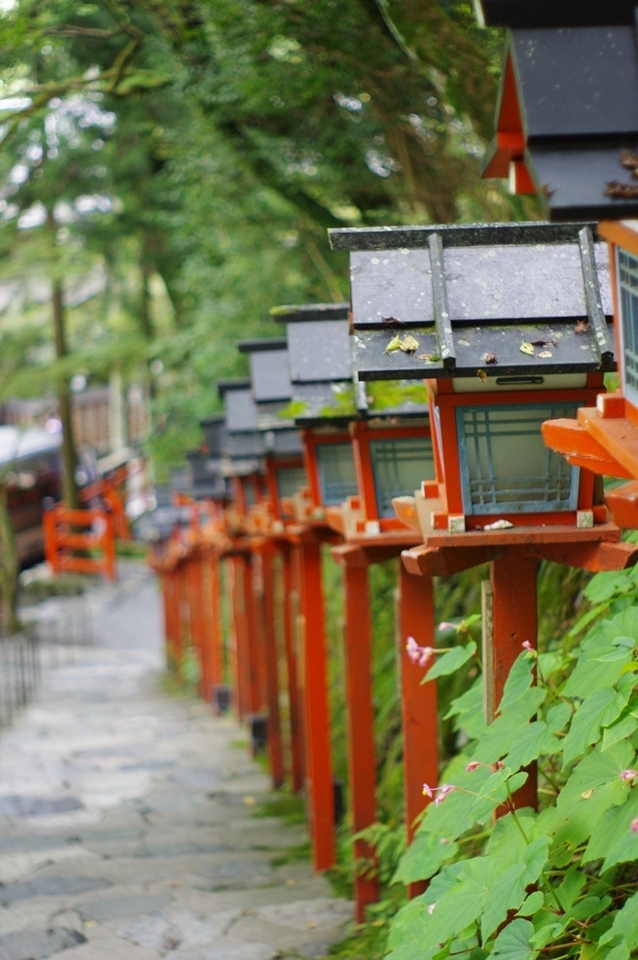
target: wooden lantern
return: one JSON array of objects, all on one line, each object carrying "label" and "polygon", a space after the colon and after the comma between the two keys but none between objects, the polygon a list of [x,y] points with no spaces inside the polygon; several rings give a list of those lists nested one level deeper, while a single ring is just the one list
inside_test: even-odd
[{"label": "wooden lantern", "polygon": [[594,0],[582,0],[578,4],[554,3],[547,0],[481,0],[487,23],[509,26],[496,115],[496,134],[482,161],[482,177],[509,177],[511,191],[523,194],[536,194],[550,219],[563,221],[635,217],[638,212],[638,184],[633,176],[638,142],[638,53],[635,40],[635,4],[622,0],[601,4]]},{"label": "wooden lantern", "polygon": [[[536,643],[536,575],[539,558],[553,559],[594,570],[624,567],[634,552],[619,542],[619,529],[606,521],[606,511],[592,473],[585,468],[572,468],[544,448],[540,427],[555,408],[564,416],[593,401],[603,386],[603,371],[613,366],[613,342],[609,325],[611,302],[606,250],[580,225],[523,224],[378,228],[330,231],[333,247],[350,250],[352,306],[356,364],[359,380],[426,380],[430,396],[437,483],[425,482],[415,502],[424,545],[402,553],[407,572],[428,577],[454,572],[487,561],[492,561],[493,637],[487,637],[486,697],[489,720],[495,714],[510,667],[525,642]],[[532,777],[521,802],[535,802],[535,783]]]}]

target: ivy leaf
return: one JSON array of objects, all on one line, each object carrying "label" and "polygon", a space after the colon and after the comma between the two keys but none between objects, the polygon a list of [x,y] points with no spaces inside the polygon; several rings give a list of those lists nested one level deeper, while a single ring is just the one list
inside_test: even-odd
[{"label": "ivy leaf", "polygon": [[539,951],[534,949],[530,944],[530,939],[534,932],[534,928],[531,922],[523,919],[515,919],[503,929],[495,941],[492,956],[495,960],[534,960]]},{"label": "ivy leaf", "polygon": [[607,687],[596,690],[585,699],[574,715],[569,731],[563,745],[563,769],[576,757],[585,752],[586,748],[599,738],[600,730],[608,710],[612,704],[616,704],[617,710],[615,716],[611,716],[610,723],[617,719],[627,701],[622,699],[618,703],[618,695],[615,689]]},{"label": "ivy leaf", "polygon": [[436,660],[434,664],[426,674],[421,682],[424,683],[438,677],[450,675],[464,665],[476,653],[476,643],[472,641],[466,646],[457,646]]}]

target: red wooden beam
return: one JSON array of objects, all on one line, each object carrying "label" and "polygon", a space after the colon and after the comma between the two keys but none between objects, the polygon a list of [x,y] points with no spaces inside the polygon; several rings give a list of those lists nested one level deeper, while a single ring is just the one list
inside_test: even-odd
[{"label": "red wooden beam", "polygon": [[[421,684],[424,671],[410,661],[406,649],[407,638],[412,636],[420,647],[433,647],[435,631],[432,578],[411,575],[400,563],[400,607],[399,654],[402,707],[405,808],[408,842],[412,841],[416,829],[415,821],[429,802],[422,789],[423,783],[433,786],[438,784],[438,734],[436,681]],[[424,891],[426,883],[413,883],[408,886],[408,895],[413,898]]]},{"label": "red wooden beam", "polygon": [[303,689],[309,816],[314,866],[317,871],[329,869],[335,862],[334,811],[334,795],[327,679],[327,657],[321,572],[321,554],[319,540],[308,538],[299,542],[301,582],[301,601],[303,636],[303,661],[301,670]]}]

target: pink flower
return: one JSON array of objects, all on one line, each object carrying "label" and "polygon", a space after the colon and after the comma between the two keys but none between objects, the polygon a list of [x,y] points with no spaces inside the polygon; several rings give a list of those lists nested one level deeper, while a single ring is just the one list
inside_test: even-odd
[{"label": "pink flower", "polygon": [[436,807],[444,800],[447,795],[458,788],[453,785],[447,785],[445,784],[438,788],[437,789],[437,795],[434,801]]},{"label": "pink flower", "polygon": [[434,792],[432,788],[426,783],[424,783],[422,789],[422,794],[431,798],[434,796]]},{"label": "pink flower", "polygon": [[482,765],[477,761],[470,761],[466,766],[466,772],[473,772],[478,769]]},{"label": "pink flower", "polygon": [[534,648],[529,640],[525,640],[522,644],[522,648],[528,651],[533,651]]},{"label": "pink flower", "polygon": [[630,827],[630,830],[632,834],[634,834],[638,833],[638,817],[637,817],[632,820]]},{"label": "pink flower", "polygon": [[437,903],[433,903],[428,906],[427,911],[429,915],[432,915],[435,909]]},{"label": "pink flower", "polygon": [[637,778],[638,778],[638,772],[632,769],[626,769],[621,771],[620,778],[625,782],[631,782]]},{"label": "pink flower", "polygon": [[434,651],[432,647],[420,647],[413,636],[409,636],[406,642],[406,651],[408,656],[412,663],[416,664],[421,667],[425,666],[433,655]]},{"label": "pink flower", "polygon": [[446,630],[451,629],[457,630],[457,625],[453,623],[449,622],[443,622],[439,624],[438,629],[441,633]]},{"label": "pink flower", "polygon": [[505,768],[505,764],[502,760],[498,760],[495,764],[495,769],[503,769]]}]

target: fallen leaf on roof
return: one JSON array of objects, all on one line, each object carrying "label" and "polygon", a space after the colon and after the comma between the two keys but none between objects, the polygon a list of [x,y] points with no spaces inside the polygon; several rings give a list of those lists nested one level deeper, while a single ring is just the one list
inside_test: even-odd
[{"label": "fallen leaf on roof", "polygon": [[638,177],[638,154],[630,152],[632,151],[625,149],[621,151],[620,161],[620,165],[627,169],[631,170],[634,177]]},{"label": "fallen leaf on roof", "polygon": [[585,334],[588,330],[588,324],[584,321],[580,320],[574,327],[574,332],[579,335]]},{"label": "fallen leaf on roof", "polygon": [[623,199],[638,199],[638,185],[630,185],[622,184],[617,181],[607,182],[604,194],[609,197]]},{"label": "fallen leaf on roof", "polygon": [[402,351],[406,353],[412,353],[416,351],[419,347],[419,341],[415,337],[410,334],[408,334],[399,342],[399,346]]},{"label": "fallen leaf on roof", "polygon": [[389,353],[394,352],[400,349],[400,337],[401,336],[397,335],[391,339],[387,345],[384,352]]},{"label": "fallen leaf on roof", "polygon": [[477,376],[481,382],[487,381],[488,377],[487,373],[484,370],[480,369],[477,372]]},{"label": "fallen leaf on roof", "polygon": [[440,356],[435,354],[431,354],[423,353],[425,354],[418,355],[417,359],[432,363],[440,361]]},{"label": "fallen leaf on roof", "polygon": [[483,528],[484,531],[495,530],[501,530],[513,528],[514,524],[504,519],[501,519],[486,525]]},{"label": "fallen leaf on roof", "polygon": [[535,346],[542,346],[540,347],[547,345],[548,341],[543,339],[537,339],[539,340],[529,341]]},{"label": "fallen leaf on roof", "polygon": [[483,356],[484,363],[489,364],[493,364],[497,363],[497,356],[493,353],[488,353]]},{"label": "fallen leaf on roof", "polygon": [[553,337],[552,340],[552,345],[557,348],[559,344],[558,339],[555,337]]},{"label": "fallen leaf on roof", "polygon": [[542,359],[546,359],[550,358],[554,355],[551,351],[545,350],[546,351],[541,351],[537,356]]},{"label": "fallen leaf on roof", "polygon": [[470,342],[465,338],[461,338],[458,342],[458,345],[466,347],[466,346],[470,346]]},{"label": "fallen leaf on roof", "polygon": [[535,351],[534,350],[534,346],[530,342],[523,341],[520,347],[520,351],[528,355],[533,356]]},{"label": "fallen leaf on roof", "polygon": [[400,326],[404,325],[404,321],[394,317],[391,316],[387,317],[381,317],[382,323],[392,326]]}]

